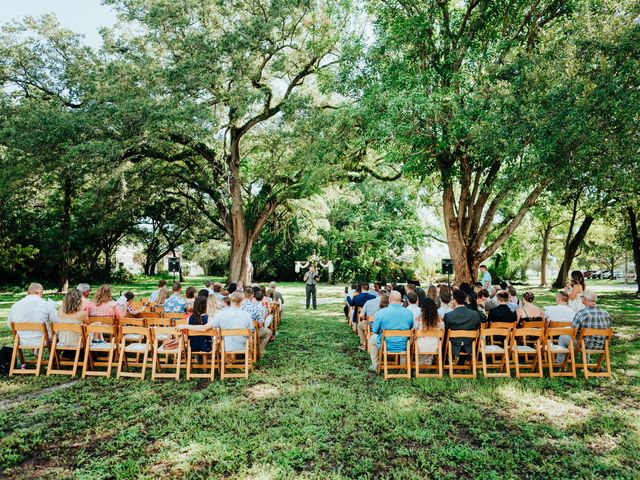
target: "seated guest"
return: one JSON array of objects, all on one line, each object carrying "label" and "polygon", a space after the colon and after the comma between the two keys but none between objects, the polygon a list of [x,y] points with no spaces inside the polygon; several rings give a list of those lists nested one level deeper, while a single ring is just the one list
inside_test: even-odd
[{"label": "seated guest", "polygon": [[[33,283],[29,285],[26,296],[14,304],[9,311],[8,316],[8,325],[22,323],[41,323],[48,324],[56,322],[58,320],[55,303],[42,298],[44,291],[43,286],[38,283]],[[19,333],[20,342],[38,344],[42,338],[42,332],[36,332],[27,331]]]},{"label": "seated guest", "polygon": [[89,284],[85,283],[80,283],[77,287],[81,294],[82,298],[82,310],[88,313],[92,304],[89,298],[91,292],[91,288]]},{"label": "seated guest", "polygon": [[[460,289],[453,292],[453,302],[454,308],[452,311],[445,314],[444,319],[445,333],[449,330],[479,330],[481,321],[478,312],[466,307],[467,295],[464,290]],[[470,338],[453,338],[451,342],[452,354],[454,358],[459,358],[460,351],[468,354],[472,354],[472,343]]]},{"label": "seated guest", "polygon": [[221,305],[222,301],[219,301],[215,295],[209,295],[206,299],[206,312],[209,317],[213,317],[217,312],[221,310],[222,306]]},{"label": "seated guest", "polygon": [[467,297],[466,303],[466,307],[474,311],[478,312],[480,319],[481,323],[483,323],[487,320],[484,311],[480,310],[477,303],[477,295],[474,291],[470,291]]},{"label": "seated guest", "polygon": [[123,312],[119,305],[112,297],[113,293],[111,285],[107,284],[103,284],[98,289],[95,295],[93,306],[89,309],[89,317],[109,317],[119,321],[123,316]]},{"label": "seated guest", "polygon": [[186,289],[185,293],[186,307],[186,311],[189,312],[193,311],[193,307],[197,293],[195,287],[191,286]]},{"label": "seated guest", "polygon": [[[370,370],[376,373],[378,362],[378,353],[381,346],[382,332],[386,330],[411,330],[414,324],[413,315],[410,311],[402,307],[402,294],[394,289],[389,295],[389,307],[380,310],[376,313],[371,331],[372,333],[369,344],[371,363]],[[406,348],[406,338],[401,337],[397,338],[391,337],[386,340],[387,351],[391,353],[404,351]]]},{"label": "seated guest", "polygon": [[273,300],[280,304],[280,309],[282,313],[284,310],[284,306],[285,302],[283,297],[281,293],[277,290],[277,286],[276,282],[270,282],[270,287],[272,291],[272,297],[271,295],[272,300]]},{"label": "seated guest", "polygon": [[[442,330],[444,327],[444,323],[440,317],[434,301],[430,299],[427,299],[424,306],[421,310],[420,314],[415,321],[414,328],[417,331],[421,330],[426,331]],[[419,352],[427,352],[436,350],[438,346],[438,339],[434,337],[422,337],[417,339],[416,346],[419,356],[419,365],[432,365],[435,356],[429,354],[423,355]]]},{"label": "seated guest", "polygon": [[545,320],[544,311],[533,303],[535,299],[533,292],[528,291],[523,294],[522,303],[516,311],[517,320],[519,325],[524,321],[540,321]]},{"label": "seated guest", "polygon": [[479,310],[480,310],[486,314],[487,311],[485,307],[487,300],[489,300],[489,292],[485,289],[481,289],[477,294],[477,303]]},{"label": "seated guest", "polygon": [[[88,313],[82,309],[82,293],[77,289],[70,289],[64,297],[63,303],[58,312],[58,323],[77,324],[75,325],[88,324],[89,318]],[[70,347],[78,346],[80,342],[80,334],[74,332],[62,331],[57,334],[58,342]]]},{"label": "seated guest", "polygon": [[440,319],[443,320],[446,313],[450,312],[453,308],[451,304],[452,298],[452,294],[448,290],[441,289],[440,297],[441,305],[438,309],[438,314]]},{"label": "seated guest", "polygon": [[545,307],[545,318],[549,321],[571,323],[573,320],[576,312],[568,306],[569,296],[565,290],[559,290],[556,295],[556,305]]},{"label": "seated guest", "polygon": [[229,295],[233,294],[237,289],[237,284],[232,282],[231,284],[230,282],[226,289],[228,291]]},{"label": "seated guest", "polygon": [[490,310],[488,314],[488,321],[492,324],[496,322],[501,322],[512,323],[517,321],[517,317],[515,313],[507,304],[509,300],[509,295],[506,291],[502,290],[497,293],[496,297],[498,304],[498,306]]},{"label": "seated guest", "polygon": [[220,301],[223,297],[222,293],[223,285],[219,282],[214,282],[213,285],[213,295]]},{"label": "seated guest", "polygon": [[473,289],[469,283],[465,282],[464,282],[459,285],[458,289],[462,290],[468,296],[473,290]]},{"label": "seated guest", "polygon": [[373,319],[375,315],[380,309],[385,308],[389,305],[389,298],[386,292],[366,302],[362,310],[362,321],[358,322],[357,330],[360,340],[360,344],[359,348],[362,350],[366,350],[366,338],[367,324],[372,325],[373,321],[369,321],[366,319]]},{"label": "seated guest", "polygon": [[169,297],[169,292],[165,285],[165,287],[160,288],[158,296],[156,297],[155,304],[161,308]]},{"label": "seated guest", "polygon": [[426,297],[434,301],[439,308],[440,305],[440,300],[438,296],[438,292],[436,286],[432,284],[427,289],[426,293]]},{"label": "seated guest", "polygon": [[209,294],[210,295],[211,295],[215,292],[214,291],[212,287],[212,283],[210,280],[206,280],[204,283],[205,287]]},{"label": "seated guest", "polygon": [[516,289],[512,286],[509,286],[507,290],[507,291],[509,295],[509,300],[507,304],[510,309],[515,312],[518,308],[519,306],[519,302]]},{"label": "seated guest", "polygon": [[165,313],[186,313],[187,301],[181,295],[182,288],[180,282],[174,282],[172,289],[172,295],[164,303],[163,309]]},{"label": "seated guest", "polygon": [[160,303],[158,301],[158,297],[160,293],[164,287],[166,291],[166,286],[167,282],[163,279],[158,282],[158,288],[156,291],[152,292],[149,298],[149,302]]},{"label": "seated guest", "polygon": [[[610,315],[607,311],[597,307],[597,295],[593,292],[589,290],[585,290],[582,295],[582,302],[585,307],[576,313],[572,322],[572,327],[577,329],[576,336],[576,347],[577,341],[583,328],[596,329],[607,329],[611,327],[611,319]],[[601,336],[590,336],[584,338],[585,344],[587,350],[603,350],[605,338]],[[559,344],[566,348],[571,341],[571,337],[567,335],[562,335],[559,339]],[[564,354],[557,354],[557,362],[560,363],[564,361]]]},{"label": "seated guest", "polygon": [[125,313],[129,315],[134,317],[138,315],[144,311],[144,307],[136,308],[133,307],[133,300],[135,296],[132,291],[126,291],[124,296],[126,300],[125,307]]},{"label": "seated guest", "polygon": [[376,296],[379,296],[381,293],[381,283],[379,282],[374,282],[374,289],[370,293]]},{"label": "seated guest", "polygon": [[367,301],[375,298],[375,296],[369,293],[369,283],[365,282],[357,286],[356,290],[357,294],[352,297],[347,297],[347,303],[351,306],[355,307],[352,321],[357,324],[358,318],[357,316],[361,309]]},{"label": "seated guest", "polygon": [[492,287],[491,291],[488,297],[485,297],[484,306],[485,311],[488,315],[488,312],[498,306],[497,294],[500,290],[497,286],[493,286],[495,287]]},{"label": "seated guest", "polygon": [[244,299],[239,307],[251,316],[252,321],[255,321],[258,326],[258,331],[259,355],[261,356],[265,353],[267,345],[272,335],[272,331],[265,326],[265,319],[263,313],[263,308],[261,304],[255,301],[253,288],[249,286],[244,288]]},{"label": "seated guest", "polygon": [[474,291],[477,295],[483,288],[483,284],[480,282],[475,282],[473,286]]},{"label": "seated guest", "polygon": [[[208,297],[198,296],[194,300],[192,313],[189,315],[188,324],[190,325],[199,326],[206,325],[209,323],[208,306]],[[192,351],[211,352],[213,344],[211,337],[189,337],[189,340]]]},{"label": "seated guest", "polygon": [[[414,322],[421,314],[421,309],[417,306],[418,299],[418,295],[413,291],[407,293],[407,297],[408,305],[406,308],[411,311],[414,317]],[[427,299],[430,300],[432,299]]]}]

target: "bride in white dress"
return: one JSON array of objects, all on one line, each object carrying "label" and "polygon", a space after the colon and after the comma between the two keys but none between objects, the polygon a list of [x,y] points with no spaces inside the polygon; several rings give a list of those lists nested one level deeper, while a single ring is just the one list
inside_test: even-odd
[{"label": "bride in white dress", "polygon": [[571,273],[570,287],[569,284],[566,289],[569,299],[568,305],[575,313],[585,308],[582,300],[583,294],[586,289],[583,273],[577,270],[572,272]]}]

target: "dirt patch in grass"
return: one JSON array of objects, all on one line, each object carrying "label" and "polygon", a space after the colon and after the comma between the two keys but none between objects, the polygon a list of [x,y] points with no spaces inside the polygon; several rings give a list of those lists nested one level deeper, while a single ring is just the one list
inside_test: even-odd
[{"label": "dirt patch in grass", "polygon": [[72,380],[72,381],[58,385],[46,388],[39,391],[27,394],[22,395],[17,398],[6,400],[0,400],[0,410],[7,409],[30,400],[35,399],[53,392],[71,387],[76,384],[80,380]]},{"label": "dirt patch in grass", "polygon": [[253,386],[246,389],[245,394],[248,398],[254,401],[266,400],[278,397],[281,393],[279,388],[275,386],[261,383]]}]

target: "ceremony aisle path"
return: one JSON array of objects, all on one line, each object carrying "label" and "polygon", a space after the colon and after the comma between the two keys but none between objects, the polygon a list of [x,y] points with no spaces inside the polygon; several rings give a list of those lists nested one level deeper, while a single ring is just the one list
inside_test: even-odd
[{"label": "ceremony aisle path", "polygon": [[640,416],[637,337],[627,340],[625,353],[618,353],[618,371],[627,371],[612,381],[584,383],[583,379],[525,380],[506,379],[476,380],[425,379],[388,381],[367,372],[368,356],[357,349],[357,337],[351,332],[342,315],[342,287],[320,286],[320,310],[304,310],[303,288],[300,283],[282,288],[287,303],[281,331],[248,380],[182,381],[80,380],[64,389],[49,388],[70,382],[61,378],[0,379],[0,390],[10,402],[0,413],[0,477],[17,478],[253,478],[498,478],[522,476],[544,478],[638,476]]}]

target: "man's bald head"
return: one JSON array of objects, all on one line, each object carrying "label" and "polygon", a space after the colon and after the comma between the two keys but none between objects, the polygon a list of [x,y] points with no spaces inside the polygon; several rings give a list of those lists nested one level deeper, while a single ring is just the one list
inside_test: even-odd
[{"label": "man's bald head", "polygon": [[402,302],[402,296],[400,292],[395,290],[392,290],[389,294],[389,303],[392,304],[401,304]]}]

